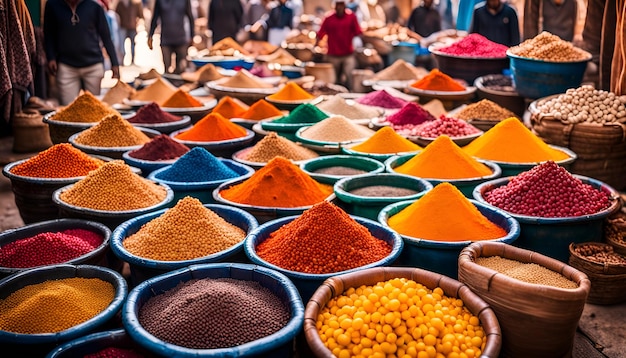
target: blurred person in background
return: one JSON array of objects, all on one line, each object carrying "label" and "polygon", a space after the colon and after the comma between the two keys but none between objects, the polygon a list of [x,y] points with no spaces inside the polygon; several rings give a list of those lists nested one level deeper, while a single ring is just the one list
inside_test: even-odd
[{"label": "blurred person in background", "polygon": [[253,40],[264,41],[267,39],[267,31],[264,19],[266,19],[269,13],[269,8],[270,0],[251,0],[246,5],[244,10],[242,22],[244,26],[244,30],[248,33],[249,39]]},{"label": "blurred person in background", "polygon": [[574,32],[576,24],[578,7],[576,0],[526,0],[524,8],[523,31],[524,39],[529,39],[534,37],[544,30],[558,36],[565,41],[572,41],[574,37]]},{"label": "blurred person in background", "polygon": [[427,37],[436,32],[440,31],[442,27],[441,22],[441,16],[438,10],[433,5],[433,0],[423,0],[420,6],[416,7],[412,12],[407,22],[407,27],[418,34],[423,37]]},{"label": "blurred person in background", "polygon": [[64,106],[69,104],[78,96],[81,89],[87,90],[95,95],[99,95],[101,91],[101,82],[105,75],[104,59],[101,43],[103,44],[110,59],[113,78],[120,78],[119,63],[115,47],[113,43],[104,8],[97,2],[89,0],[47,0],[44,11],[44,40],[49,73],[56,78],[60,105]]},{"label": "blurred person in background", "polygon": [[346,77],[345,86],[350,89],[352,81],[352,71],[356,68],[357,64],[354,52],[355,49],[353,43],[354,37],[362,37],[362,31],[356,16],[351,10],[347,9],[347,4],[345,0],[333,0],[334,11],[329,12],[323,20],[317,35],[316,44],[325,37],[327,37],[327,48],[326,60],[333,65],[335,72],[337,81],[342,83],[342,75]]},{"label": "blurred person in background", "polygon": [[277,4],[270,10],[269,15],[266,22],[268,31],[268,42],[276,46],[280,46],[281,44],[286,38],[289,32],[293,27],[294,12],[291,8],[287,6],[287,0],[279,0]]},{"label": "blurred person in background", "polygon": [[[160,24],[160,45],[163,57],[164,69],[165,73],[172,73],[179,74],[185,71],[187,51],[192,44],[194,33],[194,20],[190,0],[156,0],[154,5],[150,28],[148,34],[148,46],[152,51],[153,47],[153,38],[158,24]],[[172,70],[172,56],[175,57],[174,67]]]},{"label": "blurred person in background", "polygon": [[213,44],[225,38],[230,37],[234,40],[237,38],[237,34],[242,27],[243,11],[243,6],[240,0],[211,0],[208,11],[208,26],[212,33],[212,42]]},{"label": "blurred person in background", "polygon": [[487,0],[483,5],[479,5],[475,8],[469,32],[479,34],[494,42],[511,47],[519,44],[520,40],[519,24],[516,11],[506,3],[500,0]]},{"label": "blurred person in background", "polygon": [[135,58],[135,38],[137,34],[137,30],[138,20],[144,18],[142,0],[119,0],[115,9],[116,13],[118,14],[120,23],[119,24],[120,44],[119,48],[120,62],[122,65],[126,53],[125,48],[125,43],[127,38],[130,39],[131,60],[131,64],[134,64]]}]

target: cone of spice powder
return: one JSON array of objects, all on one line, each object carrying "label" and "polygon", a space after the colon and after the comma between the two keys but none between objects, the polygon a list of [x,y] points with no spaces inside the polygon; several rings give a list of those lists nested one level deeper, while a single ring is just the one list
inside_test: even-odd
[{"label": "cone of spice powder", "polygon": [[182,79],[189,82],[197,82],[202,84],[208,82],[216,80],[225,76],[221,75],[214,64],[208,63],[199,68],[193,72],[185,72],[181,73]]},{"label": "cone of spice powder", "polygon": [[280,136],[275,132],[270,132],[252,147],[244,153],[242,159],[253,162],[262,163],[266,163],[276,157],[283,157],[295,161],[299,161],[314,158],[319,156],[317,153],[294,142],[284,137]]},{"label": "cone of spice powder", "polygon": [[248,71],[244,69],[241,69],[233,76],[224,80],[220,84],[225,87],[238,88],[273,88],[274,86],[264,81],[260,78],[252,74]]},{"label": "cone of spice powder", "polygon": [[493,223],[488,219],[452,184],[445,182],[436,186],[419,199],[388,219],[389,226],[402,235],[428,240],[449,242],[462,241],[476,241],[496,239],[507,235],[506,230]]},{"label": "cone of spice powder", "polygon": [[386,117],[386,121],[390,123],[395,130],[404,129],[403,126],[407,126],[412,127],[423,123],[429,121],[435,120],[435,117],[431,113],[427,111],[418,104],[411,102],[409,102],[397,112],[393,114]]},{"label": "cone of spice powder", "polygon": [[165,161],[179,158],[190,150],[186,145],[177,142],[167,135],[162,134],[153,138],[141,147],[128,153],[130,157],[142,160],[151,161]]},{"label": "cone of spice powder", "polygon": [[120,113],[101,102],[89,92],[87,91],[80,95],[72,102],[67,106],[61,109],[50,118],[52,120],[65,122],[84,123],[99,122],[105,117],[114,114],[121,116]]},{"label": "cone of spice powder", "polygon": [[250,107],[237,99],[229,96],[223,96],[219,101],[217,105],[213,108],[212,113],[219,113],[224,117],[228,119],[235,118],[240,118]]},{"label": "cone of spice powder", "polygon": [[262,98],[251,105],[246,112],[245,112],[238,118],[253,120],[260,120],[279,116],[283,116],[283,112],[276,107]]},{"label": "cone of spice powder", "polygon": [[169,108],[184,108],[201,107],[204,105],[192,96],[180,89],[178,89],[167,99],[161,104],[162,107]]},{"label": "cone of spice powder", "polygon": [[276,157],[265,166],[254,173],[251,177],[240,183],[220,191],[220,195],[225,199],[237,203],[265,207],[293,208],[309,206],[320,202],[327,198],[333,191],[332,187],[318,183],[296,165],[286,158]]},{"label": "cone of spice powder", "polygon": [[98,168],[104,164],[102,160],[88,156],[68,143],[57,144],[29,159],[11,168],[11,173],[20,176],[42,178],[72,178],[86,176],[89,172]]},{"label": "cone of spice powder", "polygon": [[102,102],[111,105],[121,103],[124,99],[128,99],[137,92],[135,89],[119,79],[118,79],[116,83],[113,87],[108,90],[102,98]]},{"label": "cone of spice powder", "polygon": [[164,201],[167,195],[167,189],[132,172],[130,167],[120,160],[114,160],[89,173],[86,177],[77,182],[67,189],[60,193],[59,198],[64,202],[74,206],[96,210],[111,211],[127,211],[152,207]]},{"label": "cone of spice powder", "polygon": [[246,129],[230,121],[220,114],[218,113],[209,113],[189,129],[175,135],[174,138],[187,141],[205,142],[218,141],[223,141],[243,137],[247,135]]},{"label": "cone of spice powder", "polygon": [[310,100],[316,97],[306,91],[299,85],[293,82],[289,82],[275,93],[268,96],[267,97],[268,100],[289,101],[293,101]]},{"label": "cone of spice powder", "polygon": [[354,123],[345,117],[340,115],[336,115],[325,119],[309,127],[301,132],[300,136],[305,139],[327,142],[343,142],[366,139],[372,136],[376,132],[366,127]]},{"label": "cone of spice powder", "polygon": [[429,144],[425,149],[415,155],[405,163],[394,168],[395,172],[414,176],[422,178],[441,179],[463,179],[484,177],[492,174],[492,170],[487,166],[468,155],[446,135],[442,135]]},{"label": "cone of spice powder", "polygon": [[427,71],[423,69],[417,68],[411,64],[402,59],[398,59],[392,64],[386,68],[376,73],[372,78],[372,80],[377,81],[403,81],[416,80],[426,75]]},{"label": "cone of spice powder", "polygon": [[401,99],[397,98],[393,96],[383,89],[371,92],[355,100],[357,101],[355,102],[365,105],[385,108],[388,109],[398,109],[403,107],[407,102]]},{"label": "cone of spice powder", "polygon": [[96,125],[79,133],[75,139],[76,143],[89,146],[100,147],[127,147],[141,145],[150,141],[150,138],[119,115],[111,115],[106,117]]},{"label": "cone of spice powder", "polygon": [[179,121],[183,118],[161,110],[160,106],[155,102],[151,102],[150,104],[143,106],[137,110],[135,115],[127,119],[130,123],[139,123],[150,124],[163,123]]},{"label": "cone of spice powder", "polygon": [[265,129],[264,125],[270,123],[297,124],[316,123],[328,117],[328,115],[315,106],[308,103],[305,103],[298,106],[287,115],[269,122],[262,122],[261,126]]},{"label": "cone of spice powder", "polygon": [[154,102],[160,104],[167,100],[171,96],[176,92],[177,88],[168,81],[159,76],[155,82],[142,89],[138,91],[132,96],[131,95],[131,100],[139,101]]},{"label": "cone of spice powder", "polygon": [[446,74],[435,68],[436,69],[431,70],[430,73],[419,80],[410,84],[411,87],[424,90],[436,91],[449,92],[455,92],[464,91],[466,88]]},{"label": "cone of spice powder", "polygon": [[350,119],[371,119],[380,115],[380,110],[358,103],[349,104],[344,98],[338,95],[334,95],[328,99],[318,104],[317,107],[327,113],[337,115],[341,115]]},{"label": "cone of spice powder", "polygon": [[144,224],[137,232],[123,239],[122,246],[132,254],[142,258],[160,261],[179,261],[190,260],[214,254],[227,249],[243,241],[246,236],[244,230],[230,223],[211,210],[205,207],[198,199],[187,196],[177,202],[175,206],[167,210],[161,215]]},{"label": "cone of spice powder", "polygon": [[365,141],[349,148],[352,150],[358,152],[377,154],[391,154],[418,151],[423,149],[420,146],[401,136],[390,127],[386,126],[375,132],[370,138]]},{"label": "cone of spice powder", "polygon": [[383,259],[391,253],[392,248],[388,243],[373,236],[366,227],[358,223],[343,210],[331,203],[323,201],[306,210],[301,215],[272,233],[255,248],[258,256],[267,262],[287,270],[313,274],[326,274],[354,269]]}]

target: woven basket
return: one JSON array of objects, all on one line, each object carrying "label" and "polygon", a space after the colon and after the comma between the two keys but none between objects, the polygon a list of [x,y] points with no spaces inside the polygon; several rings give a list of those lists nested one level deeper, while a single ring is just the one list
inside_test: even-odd
[{"label": "woven basket", "polygon": [[485,358],[492,357],[498,357],[500,350],[502,338],[497,318],[492,309],[479,297],[475,294],[465,285],[451,278],[432,272],[417,268],[383,267],[377,267],[358,271],[329,278],[319,287],[308,302],[305,310],[304,333],[308,344],[313,354],[317,357],[333,357],[331,351],[325,347],[319,336],[316,325],[318,314],[323,307],[333,298],[341,294],[349,288],[354,288],[364,285],[372,285],[395,278],[406,278],[422,284],[430,289],[441,287],[445,294],[450,297],[461,298],[470,312],[479,318],[486,335],[486,344],[481,356]]},{"label": "woven basket", "polygon": [[[559,261],[535,252],[496,242],[478,242],[470,245],[463,250],[459,257],[459,281],[466,285],[493,308],[501,327],[503,340],[501,357],[571,357],[576,330],[590,289],[590,282],[585,274]],[[498,256],[526,263],[534,263],[559,273],[578,284],[577,289],[564,289],[555,287],[525,283],[475,263],[476,258]]]},{"label": "woven basket", "polygon": [[600,180],[619,190],[626,189],[626,183],[623,179],[626,175],[626,127],[619,123],[606,124],[586,123],[564,123],[553,118],[542,115],[537,108],[538,104],[553,97],[553,96],[531,103],[529,107],[532,130],[543,140],[547,143],[568,148],[577,154],[577,159],[571,166],[571,172]]},{"label": "woven basket", "polygon": [[602,305],[607,305],[619,303],[626,301],[626,265],[604,263],[602,264],[594,262],[579,254],[575,249],[582,245],[596,247],[600,249],[606,246],[613,247],[607,244],[594,242],[586,242],[588,243],[570,244],[569,249],[570,253],[569,264],[587,275],[591,282],[591,288],[587,299],[587,303]]},{"label": "woven basket", "polygon": [[624,238],[626,233],[626,218],[622,217],[622,211],[607,219],[605,227],[605,238],[607,243],[613,246],[613,251],[622,255],[626,255],[626,242]]}]

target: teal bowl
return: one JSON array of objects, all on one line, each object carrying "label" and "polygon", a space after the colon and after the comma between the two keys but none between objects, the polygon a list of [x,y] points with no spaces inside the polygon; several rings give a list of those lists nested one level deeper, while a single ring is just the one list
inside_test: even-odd
[{"label": "teal bowl", "polygon": [[[136,217],[123,223],[113,231],[110,242],[111,249],[118,258],[129,264],[130,272],[130,281],[133,286],[153,277],[191,265],[222,262],[247,262],[243,249],[244,240],[225,250],[210,255],[188,260],[174,261],[160,261],[134,255],[124,248],[123,241],[140,230],[142,226],[164,214],[166,209]],[[212,211],[226,221],[242,229],[247,235],[258,226],[257,220],[250,214],[240,209],[224,205],[207,204],[203,206]]]},{"label": "teal bowl", "polygon": [[[230,263],[192,265],[150,279],[142,283],[130,292],[122,313],[122,321],[125,328],[132,340],[156,355],[164,357],[180,357],[184,358],[209,357],[221,358],[228,357],[268,357],[285,358],[292,357],[295,338],[302,330],[304,319],[304,304],[293,283],[284,275],[276,271],[255,265]],[[230,278],[236,280],[257,282],[277,296],[290,313],[290,317],[288,323],[278,331],[259,339],[236,346],[217,349],[192,349],[166,342],[149,333],[141,324],[139,320],[139,313],[143,305],[152,298],[174,288],[182,282],[187,282],[194,279],[217,279],[220,278]],[[238,323],[232,322],[233,326]]]},{"label": "teal bowl", "polygon": [[180,178],[181,181],[172,181],[159,178],[162,173],[170,168],[168,166],[158,169],[148,175],[148,179],[152,180],[156,182],[165,184],[173,190],[174,196],[171,202],[172,207],[179,200],[187,196],[195,197],[203,203],[206,204],[216,203],[213,198],[213,190],[223,183],[231,180],[250,177],[254,173],[254,169],[246,165],[230,159],[216,158],[239,175],[237,177],[210,181],[196,182],[182,181],[185,178]]},{"label": "teal bowl", "polygon": [[[376,160],[364,157],[358,157],[346,155],[329,155],[315,158],[304,161],[300,166],[303,171],[320,183],[332,185],[342,178],[351,177],[362,174],[371,174],[382,173],[385,169],[384,164]],[[366,173],[344,174],[329,174],[321,173],[318,171],[333,167],[342,167],[348,170],[363,171]]]},{"label": "teal bowl", "polygon": [[[574,175],[586,184],[607,193],[611,199],[610,207],[594,214],[575,217],[565,217],[553,218],[529,216],[506,212],[520,222],[521,232],[519,239],[515,241],[514,246],[534,251],[561,261],[567,263],[570,256],[569,247],[570,243],[599,242],[604,240],[603,225],[606,218],[617,211],[621,206],[619,192],[601,181],[578,175]],[[489,191],[507,184],[511,178],[507,177],[488,181],[477,186],[473,193],[473,197],[481,203],[491,206],[484,197]]]},{"label": "teal bowl", "polygon": [[[501,176],[502,171],[499,165],[493,162],[479,159],[476,160],[489,167],[492,171],[491,175],[476,178],[458,179],[449,179],[451,180],[434,178],[421,178],[429,181],[434,186],[435,186],[443,182],[448,182],[456,187],[468,198],[472,198],[472,194],[476,186],[484,182],[497,178]],[[405,163],[413,158],[414,154],[407,154],[405,155],[393,157],[385,161],[386,171],[392,173],[403,174],[395,172],[395,168]],[[445,163],[441,164],[445,166]]]},{"label": "teal bowl", "polygon": [[53,333],[24,334],[0,330],[0,344],[7,357],[16,352],[25,357],[42,357],[58,345],[101,329],[108,325],[113,324],[126,299],[128,288],[126,281],[121,274],[105,267],[89,265],[76,265],[62,264],[41,267],[27,270],[12,275],[0,281],[0,299],[5,299],[14,292],[27,286],[53,280],[73,278],[96,278],[110,283],[114,288],[114,298],[106,308],[93,317],[81,323],[62,331]]},{"label": "teal bowl", "polygon": [[308,301],[320,285],[328,278],[341,274],[358,271],[367,268],[385,266],[391,266],[396,260],[402,251],[404,243],[401,237],[394,231],[380,224],[375,221],[364,218],[353,216],[352,217],[357,223],[366,227],[373,236],[388,243],[392,246],[392,250],[388,256],[378,261],[356,268],[339,272],[324,274],[314,274],[298,272],[285,269],[270,263],[258,256],[256,252],[256,247],[270,236],[275,231],[299,217],[299,215],[294,216],[285,217],[270,221],[263,224],[249,234],[244,243],[244,250],[249,259],[254,263],[282,273],[286,276],[294,283],[298,290],[304,301]]},{"label": "teal bowl", "polygon": [[[458,258],[461,252],[464,248],[472,243],[471,241],[452,242],[436,241],[402,235],[404,242],[404,249],[398,261],[399,265],[404,266],[417,267],[442,274],[452,278],[457,279],[458,275]],[[469,199],[483,215],[493,223],[506,230],[507,234],[503,237],[486,241],[495,242],[501,242],[510,244],[517,240],[520,234],[520,225],[517,220],[507,213],[501,210],[475,200]],[[388,226],[388,220],[393,216],[415,202],[417,200],[409,200],[391,204],[382,209],[378,217],[378,221],[387,228]]]},{"label": "teal bowl", "polygon": [[[377,220],[379,212],[386,206],[396,202],[417,199],[433,188],[432,184],[426,180],[406,175],[387,173],[378,173],[374,174],[367,174],[343,178],[337,181],[334,185],[334,192],[338,200],[345,204],[346,211],[350,214],[367,218],[373,220]],[[367,196],[355,194],[351,191],[362,188],[372,187],[375,186],[387,186],[414,190],[416,193],[412,195],[400,196]]]}]

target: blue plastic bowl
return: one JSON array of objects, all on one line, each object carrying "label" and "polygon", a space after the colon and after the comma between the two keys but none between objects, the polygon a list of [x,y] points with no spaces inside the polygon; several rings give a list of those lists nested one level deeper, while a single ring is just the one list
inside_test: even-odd
[{"label": "blue plastic bowl", "polygon": [[75,265],[63,264],[42,267],[28,270],[14,274],[0,281],[0,299],[4,299],[14,292],[29,285],[38,284],[46,281],[70,278],[97,278],[110,283],[115,289],[114,299],[107,308],[92,318],[84,322],[63,331],[54,333],[32,334],[22,334],[0,330],[0,345],[5,353],[18,352],[25,357],[43,356],[59,344],[80,337],[97,330],[114,320],[126,299],[128,287],[123,277],[118,273],[110,269],[98,266],[88,265]]},{"label": "blue plastic bowl", "polygon": [[315,171],[326,168],[339,166],[367,172],[369,174],[383,173],[385,169],[384,164],[376,160],[364,157],[344,155],[329,155],[310,159],[302,163],[300,166],[302,170],[318,182],[326,184],[333,185],[340,179],[348,177],[352,177],[359,174],[345,175],[338,175],[319,173]]},{"label": "blue plastic bowl", "polygon": [[[461,252],[464,248],[472,243],[471,241],[453,242],[436,241],[402,235],[405,244],[403,251],[399,259],[399,265],[404,266],[417,267],[432,271],[457,279],[458,275],[458,258]],[[495,242],[501,242],[510,244],[516,240],[520,234],[520,225],[512,216],[501,210],[482,203],[475,200],[469,199],[476,207],[479,211],[493,223],[506,230],[507,233],[505,237],[486,241]],[[382,209],[378,217],[378,221],[386,227],[392,230],[388,225],[388,219],[416,201],[417,200],[409,200],[391,204]]]},{"label": "blue plastic bowl", "polygon": [[293,281],[304,301],[308,301],[317,288],[328,278],[337,275],[357,271],[367,268],[385,266],[391,266],[399,256],[403,248],[403,242],[401,237],[395,232],[370,219],[352,216],[358,223],[366,227],[373,236],[392,245],[392,250],[388,256],[378,261],[354,269],[338,272],[326,274],[314,274],[298,272],[285,269],[270,263],[258,256],[256,252],[256,247],[265,240],[274,232],[284,225],[299,217],[298,215],[273,220],[262,225],[249,234],[245,241],[244,246],[245,253],[252,262],[282,273]]},{"label": "blue plastic bowl", "polygon": [[[278,272],[254,265],[225,263],[223,264],[212,264],[194,265],[155,277],[142,283],[130,292],[122,316],[124,326],[135,342],[160,356],[172,357],[292,357],[293,341],[302,329],[304,318],[304,305],[293,283],[286,277]],[[228,278],[257,282],[271,291],[287,306],[291,314],[289,323],[277,332],[261,339],[230,348],[214,349],[191,349],[171,344],[158,339],[143,328],[138,319],[139,310],[148,300],[157,295],[174,288],[179,284],[194,279],[204,279],[207,278],[213,279],[222,278]]]},{"label": "blue plastic bowl", "polygon": [[[46,232],[58,232],[70,229],[82,229],[97,233],[103,237],[102,243],[92,251],[63,263],[75,265],[82,264],[108,267],[115,269],[117,265],[108,259],[110,253],[109,244],[111,234],[111,230],[103,224],[97,222],[77,219],[57,219],[31,224],[25,226],[0,233],[0,250],[6,245],[10,243],[28,238]],[[25,268],[3,267],[0,266],[0,279],[16,273],[31,269],[36,267]]]},{"label": "blue plastic bowl", "polygon": [[[126,250],[123,245],[123,241],[131,235],[139,231],[143,225],[162,215],[168,209],[164,209],[157,212],[144,215],[131,219],[123,223],[114,230],[111,237],[111,248],[114,254],[122,260],[128,263],[130,267],[130,277],[132,285],[134,286],[152,277],[191,265],[231,261],[246,261],[246,257],[243,253],[243,243],[245,239],[239,243],[223,251],[210,255],[189,260],[177,261],[159,261],[140,257],[133,254]],[[237,208],[222,205],[210,204],[206,204],[205,207],[211,210],[228,222],[240,228],[249,234],[258,226],[257,220],[250,214]]]},{"label": "blue plastic bowl", "polygon": [[249,59],[231,56],[209,56],[190,60],[198,67],[198,68],[210,63],[217,67],[230,70],[234,69],[243,68],[249,70],[253,67],[254,63],[254,59]]},{"label": "blue plastic bowl", "polygon": [[[610,207],[595,214],[576,217],[547,218],[522,215],[507,212],[519,222],[521,227],[521,233],[514,246],[534,251],[567,263],[570,257],[569,248],[570,243],[595,242],[603,241],[603,229],[604,219],[620,209],[620,195],[615,189],[600,181],[580,175],[573,175],[586,183],[609,194],[612,200]],[[473,193],[473,197],[479,202],[492,207],[483,197],[486,193],[498,187],[508,184],[510,177],[488,181],[477,186]]]},{"label": "blue plastic bowl", "polygon": [[[427,178],[423,178],[435,186],[443,182],[449,182],[460,190],[466,197],[471,198],[474,189],[478,184],[500,177],[502,172],[500,166],[494,162],[478,159],[476,160],[489,167],[492,171],[491,175],[481,177],[464,179],[449,179]],[[395,168],[405,163],[415,156],[415,154],[406,154],[392,157],[385,161],[386,171],[390,173],[403,174],[395,171]],[[441,165],[446,165],[446,163],[441,163]]]},{"label": "blue plastic bowl", "polygon": [[209,181],[199,182],[170,181],[159,178],[160,174],[169,169],[169,166],[158,169],[148,175],[148,179],[168,185],[174,192],[174,198],[171,202],[173,206],[179,200],[187,196],[191,196],[198,199],[205,204],[217,203],[213,198],[213,190],[226,181],[237,179],[248,178],[254,173],[254,169],[246,165],[230,159],[218,158],[222,163],[237,173],[238,177]]},{"label": "blue plastic bowl", "polygon": [[510,66],[513,76],[513,80],[516,90],[521,96],[533,99],[544,97],[555,94],[564,93],[570,88],[576,88],[580,86],[588,63],[592,59],[590,54],[588,59],[574,62],[549,62],[521,57],[513,54],[509,51],[506,52],[510,60]]},{"label": "blue plastic bowl", "polygon": [[[406,175],[387,173],[378,173],[376,174],[367,174],[356,176],[348,177],[341,179],[334,184],[334,192],[338,199],[347,205],[346,211],[353,215],[367,218],[373,220],[377,220],[379,212],[386,206],[393,203],[401,201],[417,199],[433,188],[432,184],[425,180],[418,178]],[[354,189],[380,185],[411,189],[417,191],[417,194],[401,197],[378,197],[357,195],[350,192]]]},{"label": "blue plastic bowl", "polygon": [[99,332],[80,337],[59,346],[49,353],[45,358],[65,358],[84,357],[85,355],[94,354],[107,348],[116,348],[130,350],[143,356],[148,356],[147,351],[132,340],[123,328],[114,330]]}]

